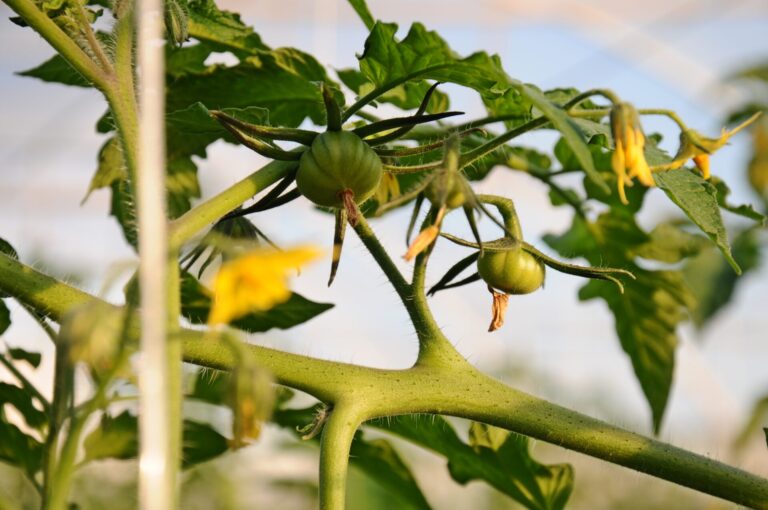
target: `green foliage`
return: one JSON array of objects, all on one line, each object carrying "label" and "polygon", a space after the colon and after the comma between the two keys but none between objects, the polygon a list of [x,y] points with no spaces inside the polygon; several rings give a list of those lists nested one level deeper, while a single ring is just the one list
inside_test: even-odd
[{"label": "green foliage", "polygon": [[473,480],[482,480],[529,509],[559,509],[564,508],[573,487],[573,470],[569,465],[561,464],[548,466],[539,463],[530,456],[527,438],[519,435],[481,424],[472,424],[468,444],[461,440],[448,422],[441,418],[421,416],[406,416],[385,420],[374,420],[370,425],[396,435],[439,454],[446,458],[451,476],[458,482],[465,484]]},{"label": "green foliage", "polygon": [[[85,462],[110,458],[121,459],[133,459],[138,455],[138,425],[136,416],[128,411],[124,411],[116,416],[103,413],[99,426],[92,431],[84,440]],[[185,469],[216,457],[227,451],[229,447],[227,439],[209,425],[191,420],[184,420],[183,427],[183,451],[182,464]]]},{"label": "green foliage", "polygon": [[[741,279],[714,249],[703,250],[694,257],[687,260],[683,270],[687,286],[695,297],[696,305],[691,311],[691,317],[694,323],[698,328],[702,328],[730,303]],[[761,244],[759,238],[759,232],[755,229],[748,229],[741,232],[734,238],[732,248],[734,258],[742,270],[742,276],[758,268],[762,257]]]},{"label": "green foliage", "polygon": [[0,300],[0,336],[10,327],[11,323],[11,318],[10,311],[7,307],[4,301]]},{"label": "green foliage", "polygon": [[38,368],[42,360],[42,356],[40,353],[27,351],[21,348],[8,348],[7,353],[9,357],[13,360],[18,361],[23,361],[29,364],[33,368]]},{"label": "green foliage", "polygon": [[[579,291],[579,299],[587,300],[599,297],[606,301],[615,318],[616,331],[623,349],[630,357],[635,372],[652,410],[654,430],[658,431],[668,399],[674,365],[675,349],[678,342],[676,330],[694,304],[694,300],[679,271],[668,270],[654,271],[641,268],[634,259],[639,256],[665,261],[673,260],[680,252],[680,239],[687,237],[682,233],[649,236],[636,224],[632,215],[620,209],[611,209],[592,222],[576,217],[570,230],[560,236],[547,235],[544,240],[561,255],[567,257],[583,257],[594,265],[604,264],[630,270],[637,279],[626,281],[623,295],[615,286],[605,282],[592,280]],[[664,228],[669,232],[673,227],[668,226]]]},{"label": "green foliage", "polygon": [[85,438],[83,442],[85,457],[85,462],[110,458],[121,459],[128,459],[135,458],[138,454],[138,439],[136,431],[137,421],[135,416],[126,410],[116,416],[112,416],[106,413],[102,415],[99,425],[89,434]]}]

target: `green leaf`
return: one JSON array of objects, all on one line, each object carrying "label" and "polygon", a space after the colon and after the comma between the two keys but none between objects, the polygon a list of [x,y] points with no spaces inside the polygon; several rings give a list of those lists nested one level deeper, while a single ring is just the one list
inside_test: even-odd
[{"label": "green leaf", "polygon": [[116,416],[112,416],[106,413],[102,415],[99,426],[86,436],[83,443],[85,454],[85,461],[99,460],[108,458],[125,459],[135,458],[138,454],[137,417],[126,410]]},{"label": "green leaf", "polygon": [[10,311],[6,305],[4,301],[0,300],[0,336],[9,328],[11,324],[11,320]]},{"label": "green leaf", "polygon": [[97,170],[92,178],[85,196],[82,200],[81,204],[85,202],[93,191],[111,186],[115,182],[127,178],[127,173],[119,140],[115,136],[107,140],[101,148],[99,152]]},{"label": "green leaf", "polygon": [[183,426],[183,441],[182,464],[183,468],[186,469],[192,466],[212,459],[224,453],[228,450],[229,446],[227,438],[215,430],[210,425],[190,420],[185,420]]},{"label": "green leaf", "polygon": [[[103,460],[108,458],[125,459],[137,458],[138,452],[138,426],[137,417],[128,411],[124,411],[115,417],[103,413],[99,426],[86,437],[83,444],[85,452],[85,461]],[[189,420],[184,420],[183,427],[183,440],[182,465],[185,469],[191,466],[215,458],[228,450],[228,442],[225,437],[213,429],[210,425]]]},{"label": "green leaf", "polygon": [[[307,321],[311,319],[333,307],[333,304],[313,302],[296,293],[293,293],[287,301],[277,305],[266,312],[253,312],[233,322],[232,326],[251,333],[264,332],[274,328],[283,329],[288,329]],[[183,273],[181,284],[182,315],[195,324],[206,324],[211,304],[210,292],[192,276],[188,273]]]},{"label": "green leaf", "polygon": [[755,210],[751,204],[734,205],[728,202],[728,197],[731,191],[725,182],[716,177],[712,177],[710,181],[715,187],[717,191],[717,201],[720,207],[732,213],[752,220],[763,226],[766,224],[766,216]]},{"label": "green leaf", "polygon": [[57,54],[38,66],[34,68],[16,73],[21,76],[37,78],[43,81],[81,87],[91,87],[92,85],[75,70],[64,58]]},{"label": "green leaf", "polygon": [[37,430],[47,424],[48,420],[46,414],[35,406],[32,395],[19,386],[3,382],[0,382],[0,409],[3,405],[7,404],[15,408],[23,417],[28,426]]},{"label": "green leaf", "polygon": [[[362,431],[357,431],[350,450],[350,463],[361,470],[369,477],[387,490],[393,496],[397,499],[397,504],[393,503],[393,508],[404,508],[422,510],[427,510],[431,508],[407,465],[389,442],[383,439],[369,440],[365,439]],[[279,409],[274,412],[273,419],[280,426],[292,429],[297,434],[297,429],[313,421],[315,408],[305,409]],[[318,442],[319,436],[314,438],[314,444]]]},{"label": "green leaf", "polygon": [[573,488],[573,471],[570,465],[565,464],[543,465],[530,456],[527,437],[484,425],[474,424],[471,428],[470,444],[464,443],[445,419],[441,417],[412,415],[383,420],[373,420],[368,425],[384,430],[437,453],[445,457],[452,477],[460,483],[465,484],[472,480],[482,480],[529,509],[563,509]]},{"label": "green leaf", "polygon": [[733,241],[733,255],[742,270],[741,278],[735,273],[714,248],[702,251],[696,257],[689,260],[684,267],[683,272],[688,286],[695,297],[696,305],[691,312],[692,320],[700,330],[725,307],[731,300],[738,284],[743,276],[759,267],[762,258],[761,247],[756,230],[748,229],[736,235]]},{"label": "green leaf", "polygon": [[43,454],[43,445],[36,439],[24,433],[15,425],[8,422],[5,417],[4,413],[0,410],[0,443],[0,460],[19,467],[24,470],[30,479],[35,479],[35,475],[39,472],[42,466]]},{"label": "green leaf", "polygon": [[133,194],[127,180],[119,180],[113,182],[110,187],[112,192],[110,209],[110,213],[118,222],[122,229],[123,235],[126,240],[132,247],[137,248],[138,244],[138,239],[137,224],[134,207],[134,202]]},{"label": "green leaf", "polygon": [[375,20],[370,11],[365,1],[366,0],[348,0],[348,1],[365,25],[368,30],[371,30],[375,24]]},{"label": "green leaf", "polygon": [[481,51],[464,58],[459,57],[436,32],[427,31],[421,23],[414,23],[403,41],[396,40],[397,24],[377,22],[366,41],[363,55],[359,58],[361,71],[377,92],[384,92],[409,81],[416,82],[427,79],[454,83],[471,88],[479,92],[490,112],[496,114],[520,113],[521,118],[528,116],[530,108],[522,97],[519,83],[511,79],[503,70],[498,56],[491,56]]},{"label": "green leaf", "polygon": [[176,78],[169,86],[167,96],[167,109],[171,112],[184,109],[199,101],[211,109],[260,107],[269,109],[269,123],[296,128],[307,116],[316,124],[320,125],[325,123],[325,108],[317,82],[332,83],[324,69],[313,57],[293,48],[282,48],[245,58],[236,66],[213,65],[198,73],[190,73]]},{"label": "green leaf", "polygon": [[194,38],[207,43],[214,49],[218,51],[231,51],[238,56],[248,55],[258,51],[269,50],[252,28],[243,23],[238,14],[220,10],[212,0],[192,0],[188,2],[189,18],[189,35]]},{"label": "green leaf", "polygon": [[18,361],[22,361],[26,362],[34,368],[38,368],[40,364],[42,359],[42,354],[35,352],[30,352],[20,348],[9,348],[7,352],[11,359]]},{"label": "green leaf", "polygon": [[663,189],[668,196],[716,245],[737,274],[741,274],[741,269],[732,254],[727,235],[722,219],[717,198],[717,189],[712,184],[693,172],[686,169],[680,169],[654,174],[654,179],[659,188]]},{"label": "green leaf", "polygon": [[688,288],[680,271],[652,271],[639,267],[634,259],[641,253],[671,260],[681,253],[679,239],[661,235],[650,236],[637,226],[632,212],[625,209],[613,209],[598,216],[597,222],[588,222],[576,216],[570,230],[560,236],[546,235],[544,241],[564,257],[584,257],[593,265],[604,265],[623,268],[632,272],[637,279],[624,281],[624,293],[610,283],[592,280],[579,291],[580,300],[599,298],[605,300],[615,318],[615,328],[623,349],[630,357],[634,371],[651,408],[654,430],[658,432],[668,399],[674,367],[675,349],[678,342],[676,331],[678,324],[684,321],[695,304],[695,299]]}]

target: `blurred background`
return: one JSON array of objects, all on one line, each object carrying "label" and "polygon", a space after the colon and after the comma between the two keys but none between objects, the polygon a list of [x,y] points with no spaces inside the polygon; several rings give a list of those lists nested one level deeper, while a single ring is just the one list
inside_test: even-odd
[{"label": "blurred background", "polygon": [[[726,77],[742,68],[768,60],[768,2],[757,0],[536,1],[368,0],[375,18],[399,23],[403,35],[414,20],[438,31],[462,56],[480,49],[499,54],[509,75],[544,88],[610,88],[639,107],[671,108],[690,125],[711,136],[718,134],[729,111],[748,100],[750,89]],[[109,216],[109,191],[100,189],[81,204],[96,164],[96,154],[104,140],[93,127],[106,108],[100,96],[91,90],[49,84],[13,75],[45,60],[54,53],[40,37],[7,21],[12,11],[0,6],[0,235],[17,249],[22,260],[115,302],[137,261]],[[578,303],[576,293],[584,281],[551,271],[544,291],[511,299],[505,327],[487,334],[491,297],[480,283],[432,298],[435,315],[449,338],[475,365],[531,393],[644,434],[651,434],[650,411],[613,329],[613,319],[602,301]],[[681,328],[675,379],[660,438],[768,477],[768,454],[758,436],[739,456],[730,448],[756,399],[768,392],[768,264],[742,280],[730,307],[701,332],[690,326]],[[416,358],[416,339],[394,292],[354,235],[349,235],[336,283],[326,289],[327,261],[313,265],[294,281],[295,290],[316,301],[335,302],[336,308],[297,328],[252,337],[253,342],[308,355],[385,368],[405,368]],[[263,441],[189,473],[186,508],[246,508],[313,508],[317,451],[294,442],[283,432],[268,427]],[[294,46],[312,54],[333,69],[356,67],[355,54],[362,53],[366,30],[343,0],[219,1],[220,7],[240,12],[270,46]],[[538,443],[534,453],[544,461],[573,463],[577,473],[572,508],[686,508],[731,508],[722,502],[554,447]],[[523,175],[499,169],[477,188],[513,197],[528,240],[542,248],[541,234],[563,232],[570,224],[570,212],[551,208],[543,185]],[[413,461],[417,478],[434,508],[517,508],[478,483],[462,488],[451,481],[442,460],[398,442],[404,455]],[[303,200],[276,214],[266,213],[256,224],[280,244],[312,243],[330,250],[333,218],[317,212]],[[109,470],[91,466],[79,476],[77,490],[85,508],[131,508],[135,492],[131,463],[109,462]],[[198,164],[203,196],[211,196],[263,164],[264,160],[246,149],[218,142]],[[712,170],[732,186],[734,203],[753,202],[744,174],[751,150],[748,136],[739,135],[712,159]],[[4,337],[7,343],[48,352],[48,339],[20,309],[12,308],[13,326]],[[373,225],[393,255],[405,251],[404,236],[409,210],[399,211]],[[387,508],[387,497],[362,477],[355,476],[352,509]],[[639,218],[646,228],[676,213],[661,191],[653,190]],[[466,252],[441,241],[429,273],[433,282]],[[484,114],[476,94],[446,85],[454,109],[465,111],[470,118]],[[677,133],[674,124],[649,117],[644,129],[664,135],[663,147],[675,152]],[[34,376],[44,394],[50,394],[52,358],[48,355]],[[519,142],[550,151],[556,138],[546,133],[527,136]],[[463,217],[449,215],[443,228],[464,235]],[[25,492],[7,476],[0,490]],[[480,225],[488,238],[497,234],[489,223]],[[221,498],[239,487],[230,507]],[[219,416],[224,431],[228,417]],[[729,226],[740,222],[728,215]]]}]

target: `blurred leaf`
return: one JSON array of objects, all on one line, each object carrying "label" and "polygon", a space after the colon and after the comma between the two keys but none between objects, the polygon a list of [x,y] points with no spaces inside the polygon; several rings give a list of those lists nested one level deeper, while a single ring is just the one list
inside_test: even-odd
[{"label": "blurred leaf", "polygon": [[742,272],[732,254],[727,235],[722,219],[717,198],[717,188],[694,172],[683,168],[654,174],[654,179],[656,183],[668,196],[688,217],[695,224],[715,243],[737,274]]},{"label": "blurred leaf", "polygon": [[64,58],[57,54],[38,66],[37,67],[16,73],[21,76],[37,78],[43,81],[81,87],[91,87],[92,85],[75,70]]},{"label": "blurred leaf", "polygon": [[0,382],[0,408],[6,404],[12,406],[21,414],[28,426],[34,429],[38,429],[47,424],[48,420],[45,412],[36,408],[33,401],[33,396],[22,388],[13,384]]},{"label": "blurred leaf", "polygon": [[99,460],[109,458],[126,459],[135,458],[138,454],[137,417],[126,410],[114,417],[106,413],[102,415],[99,426],[86,436],[83,443],[86,461]]},{"label": "blurred leaf", "polygon": [[575,217],[570,230],[559,236],[547,235],[544,240],[563,257],[583,257],[595,266],[619,267],[630,271],[636,276],[636,280],[624,279],[625,290],[623,294],[611,283],[594,280],[586,284],[579,292],[579,299],[587,300],[599,297],[605,300],[614,316],[616,331],[623,349],[630,357],[634,370],[652,410],[654,431],[658,432],[668,399],[674,367],[675,349],[678,341],[676,333],[677,325],[684,321],[696,302],[688,288],[680,271],[652,271],[641,268],[634,261],[639,252],[670,260],[680,254],[679,238],[667,236],[649,236],[638,227],[631,212],[625,209],[615,208],[600,215],[594,223]]},{"label": "blurred leaf", "polygon": [[192,466],[212,459],[226,452],[229,447],[227,439],[208,424],[201,423],[189,420],[185,420],[183,426],[183,444],[182,463],[184,470]]},{"label": "blurred leaf", "polygon": [[[684,267],[683,272],[688,286],[695,297],[696,305],[691,311],[694,324],[701,330],[713,317],[729,303],[741,279],[714,249],[702,250],[696,257],[689,260]],[[742,269],[742,277],[748,273],[758,268],[762,257],[761,248],[757,232],[753,229],[748,229],[736,235],[733,242],[733,255]]]},{"label": "blurred leaf", "polygon": [[745,424],[734,442],[734,446],[738,449],[744,448],[759,430],[768,418],[768,395],[765,395],[756,401]]},{"label": "blurred leaf", "polygon": [[348,0],[350,4],[355,11],[363,22],[368,30],[372,29],[376,22],[369,9],[365,1],[366,0]]},{"label": "blurred leaf", "polygon": [[649,234],[648,242],[641,244],[633,250],[634,254],[643,258],[669,263],[677,263],[684,259],[695,255],[711,245],[708,239],[702,236],[690,233],[669,222],[657,224]]},{"label": "blurred leaf", "polygon": [[0,300],[0,336],[9,328],[11,324],[11,320],[10,311],[3,300]]},{"label": "blurred leaf", "polygon": [[0,253],[4,254],[14,259],[18,259],[18,255],[16,251],[11,244],[4,240],[5,239],[0,238]]},{"label": "blurred leaf", "polygon": [[210,369],[200,369],[195,376],[192,392],[187,397],[191,398],[215,405],[226,405],[228,397],[228,392],[231,382],[231,377],[229,373]]},{"label": "blurred leaf", "polygon": [[768,82],[768,64],[763,63],[753,67],[747,68],[735,73],[730,76],[732,78],[753,79],[765,82]]},{"label": "blurred leaf", "polygon": [[28,363],[34,368],[38,368],[40,364],[42,359],[42,355],[40,353],[27,351],[21,348],[9,348],[7,352],[11,359],[18,361],[24,361]]},{"label": "blurred leaf", "polygon": [[[86,461],[100,460],[109,458],[124,459],[136,458],[138,454],[138,426],[137,417],[126,410],[114,417],[103,413],[99,426],[86,437],[83,443]],[[193,465],[212,459],[228,450],[228,442],[226,438],[213,429],[210,425],[189,420],[184,420],[183,427],[183,441],[182,464],[185,469]]]},{"label": "blurred leaf", "polygon": [[[265,312],[253,312],[237,320],[232,322],[232,326],[252,333],[268,331],[273,328],[288,329],[309,320],[333,307],[332,304],[313,302],[294,292],[287,301],[276,306]],[[207,322],[211,302],[210,291],[202,285],[189,273],[184,273],[181,281],[182,315],[195,324],[203,324]]]},{"label": "blurred leaf", "polygon": [[[368,476],[389,491],[391,495],[397,498],[397,504],[392,503],[392,508],[402,508],[426,510],[431,508],[408,467],[390,443],[382,439],[368,441],[364,439],[362,431],[358,431],[352,443],[350,453],[350,463],[364,472]],[[274,422],[297,433],[297,429],[302,427],[313,421],[316,409],[312,407],[304,409],[277,409],[273,416]],[[319,435],[312,440],[316,445],[319,441]]]},{"label": "blurred leaf", "polygon": [[573,488],[573,471],[569,464],[542,465],[533,459],[528,450],[528,439],[523,436],[485,425],[473,424],[470,433],[470,444],[464,443],[445,419],[437,416],[410,415],[384,420],[375,420],[367,424],[394,434],[443,456],[448,460],[448,467],[452,477],[458,482],[464,484],[472,480],[482,480],[527,508],[534,509],[563,509]]},{"label": "blurred leaf", "polygon": [[0,448],[0,460],[19,467],[24,470],[30,479],[34,479],[37,472],[39,472],[42,466],[43,454],[43,445],[38,441],[32,437],[24,433],[15,425],[8,422],[1,407],[0,408]]}]

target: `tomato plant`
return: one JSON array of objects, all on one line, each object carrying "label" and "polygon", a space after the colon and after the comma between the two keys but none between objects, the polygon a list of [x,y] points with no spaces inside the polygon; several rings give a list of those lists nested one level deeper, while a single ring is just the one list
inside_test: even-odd
[{"label": "tomato plant", "polygon": [[[493,297],[491,331],[501,328],[509,297],[533,293],[558,272],[585,280],[578,298],[603,300],[615,318],[616,333],[650,409],[652,429],[658,435],[668,403],[679,328],[689,316],[703,324],[725,303],[712,288],[733,292],[736,274],[754,268],[765,216],[752,206],[731,204],[727,185],[711,170],[709,158],[742,129],[755,124],[755,156],[748,173],[753,187],[765,199],[765,120],[754,106],[732,118],[733,127],[714,138],[693,129],[672,110],[636,107],[610,89],[543,89],[508,76],[499,58],[480,51],[463,58],[438,34],[415,22],[404,38],[397,38],[398,26],[375,19],[362,0],[349,0],[368,30],[356,69],[330,71],[311,55],[294,48],[272,48],[236,14],[222,10],[211,0],[84,1],[3,0],[19,16],[12,21],[41,35],[58,53],[22,75],[100,91],[110,109],[96,127],[106,137],[89,191],[105,188],[111,193],[110,212],[141,263],[119,304],[112,304],[31,267],[9,243],[0,239],[0,298],[17,302],[49,336],[55,351],[52,398],[39,391],[18,366],[40,366],[40,354],[9,346],[0,359],[15,381],[0,385],[0,459],[22,471],[46,509],[71,508],[75,473],[90,462],[107,459],[138,459],[139,503],[145,509],[177,508],[181,471],[257,441],[266,422],[291,431],[320,446],[318,496],[321,509],[363,508],[361,501],[347,501],[347,475],[350,462],[391,493],[397,507],[431,508],[429,500],[391,441],[366,437],[370,430],[397,437],[444,457],[455,482],[483,481],[526,509],[565,509],[576,481],[570,464],[546,464],[534,458],[528,438],[541,440],[742,505],[768,509],[768,479],[565,408],[512,387],[472,366],[437,324],[428,296],[483,280]],[[399,298],[416,335],[418,354],[410,368],[393,370],[325,360],[260,345],[260,334],[305,323],[334,307],[291,291],[289,281],[319,254],[315,247],[277,247],[266,233],[281,226],[263,220],[268,209],[291,215],[294,200],[306,200],[335,219],[330,284],[337,271],[348,224]],[[513,170],[547,188],[553,207],[563,207],[572,217],[568,231],[543,237],[555,257],[522,234],[526,214],[516,211],[517,189],[480,194],[476,185],[498,167]],[[196,165],[220,139],[271,160],[261,168],[217,194],[201,198]],[[376,218],[412,205],[406,232],[408,275],[376,234]],[[661,223],[648,231],[635,219],[649,194],[667,197],[685,219]],[[427,288],[429,260],[444,239],[471,251]],[[441,84],[459,85],[479,95],[486,115],[460,120]],[[677,152],[668,154],[644,125],[647,116],[661,116],[680,129]],[[231,428],[225,432],[187,412],[185,400],[230,411]],[[472,240],[445,231],[443,219],[462,208]],[[526,134],[540,131],[553,132],[557,141],[547,153],[524,144]],[[741,215],[749,223],[730,243],[721,210]],[[365,299],[371,275],[364,275],[350,299]],[[0,299],[0,335],[11,325],[8,307]],[[293,391],[305,392],[315,404],[297,409]],[[210,64],[211,56],[230,51],[235,64]],[[477,227],[482,217],[498,232],[491,238]],[[469,420],[466,436],[448,418]],[[371,329],[388,314],[371,310]],[[95,22],[111,15],[108,32]],[[214,273],[212,288],[203,283]],[[759,412],[751,427],[760,428]]]}]

